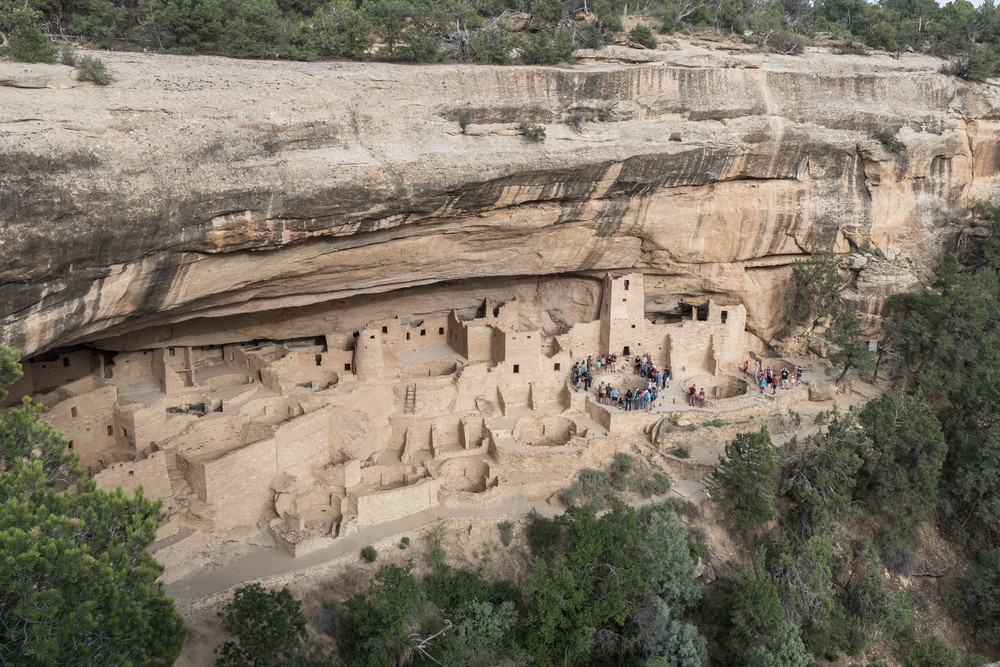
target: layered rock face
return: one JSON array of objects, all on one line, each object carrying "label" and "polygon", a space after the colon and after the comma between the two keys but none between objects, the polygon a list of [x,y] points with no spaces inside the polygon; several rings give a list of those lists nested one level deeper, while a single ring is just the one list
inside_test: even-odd
[{"label": "layered rock face", "polygon": [[[570,323],[594,318],[604,271],[644,272],[648,317],[669,317],[683,304],[745,303],[750,330],[766,341],[780,328],[791,262],[817,250],[883,249],[892,261],[871,262],[860,274],[854,299],[875,311],[885,292],[917,285],[943,251],[971,200],[1000,200],[1000,91],[938,74],[938,60],[904,55],[899,60],[810,54],[802,58],[714,53],[684,44],[678,51],[652,54],[648,63],[608,61],[625,53],[606,50],[573,67],[551,68],[261,62],[138,54],[101,54],[116,79],[107,89],[72,82],[69,68],[0,66],[0,339],[27,354],[84,341],[114,350],[287,338],[354,329],[378,317],[475,310],[482,301],[520,297],[524,323],[554,333]],[[871,133],[884,128],[895,132],[908,150],[891,154]],[[545,127],[545,142],[528,143],[516,129],[524,122]]]}]

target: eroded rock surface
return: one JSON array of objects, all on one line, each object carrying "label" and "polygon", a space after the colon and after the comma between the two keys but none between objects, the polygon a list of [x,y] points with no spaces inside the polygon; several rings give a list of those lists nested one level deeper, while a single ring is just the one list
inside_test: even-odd
[{"label": "eroded rock surface", "polygon": [[[4,87],[0,126],[0,339],[30,353],[81,341],[115,349],[289,338],[357,328],[367,321],[401,312],[419,315],[458,309],[472,315],[482,300],[519,299],[524,323],[552,333],[595,316],[599,279],[605,270],[644,272],[648,316],[670,315],[713,298],[746,304],[749,330],[766,340],[780,327],[790,263],[815,250],[884,249],[878,275],[858,285],[914,285],[937,260],[970,200],[1000,198],[1000,91],[938,74],[938,60],[905,54],[898,60],[810,54],[800,58],[716,53],[684,45],[644,63],[597,61],[561,68],[262,62],[125,53],[101,54],[116,79],[110,87]],[[59,73],[23,74],[24,66],[3,63],[0,81],[63,80]],[[870,135],[882,127],[896,132],[908,151],[892,154]],[[542,124],[548,139],[535,145],[518,136],[520,123]],[[882,300],[858,293],[854,299],[874,309]]]}]

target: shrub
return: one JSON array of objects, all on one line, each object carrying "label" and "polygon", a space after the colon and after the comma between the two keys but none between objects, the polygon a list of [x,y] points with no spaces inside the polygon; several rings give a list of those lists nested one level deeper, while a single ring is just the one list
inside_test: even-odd
[{"label": "shrub", "polygon": [[376,561],[378,556],[378,551],[372,546],[370,545],[365,547],[361,550],[360,555],[363,560],[368,563],[372,563]]},{"label": "shrub", "polygon": [[906,144],[899,140],[895,132],[887,128],[881,128],[872,133],[872,137],[880,142],[890,152],[897,154],[905,153],[907,149]]},{"label": "shrub", "polygon": [[657,41],[652,30],[648,25],[640,23],[635,26],[628,34],[629,39],[649,49],[656,49],[657,45]]},{"label": "shrub", "polygon": [[439,523],[430,530],[425,537],[428,547],[428,559],[430,563],[434,568],[439,569],[446,567],[447,553],[443,545],[445,534],[445,525]]},{"label": "shrub", "polygon": [[979,553],[978,562],[968,568],[965,575],[952,586],[951,597],[953,604],[968,620],[970,627],[975,628],[975,636],[981,641],[992,644],[1000,644],[1000,548]]},{"label": "shrub", "polygon": [[519,126],[518,130],[524,139],[529,142],[536,143],[544,142],[546,135],[545,127],[538,125],[524,123]]},{"label": "shrub", "polygon": [[597,111],[596,116],[597,120],[601,122],[608,122],[613,120],[617,114],[618,101],[609,101],[600,106]]},{"label": "shrub", "polygon": [[957,653],[946,643],[938,637],[933,635],[923,638],[906,649],[905,655],[908,667],[959,667],[959,661]]},{"label": "shrub", "polygon": [[78,59],[76,78],[80,81],[89,81],[99,85],[108,85],[111,81],[110,75],[101,59],[89,56],[83,56]]},{"label": "shrub", "polygon": [[60,63],[71,67],[75,67],[77,63],[77,55],[75,50],[71,45],[67,44],[60,49]]},{"label": "shrub", "polygon": [[506,520],[499,523],[498,526],[500,533],[500,538],[502,545],[506,547],[510,546],[513,538],[514,526],[513,521]]},{"label": "shrub", "polygon": [[514,42],[508,31],[498,28],[490,28],[479,31],[470,38],[470,53],[474,62],[484,64],[505,64],[509,62],[511,53],[514,48]]},{"label": "shrub", "polygon": [[782,55],[799,55],[803,53],[807,42],[806,38],[800,35],[784,30],[780,30],[770,36],[767,42],[767,48],[773,52]]},{"label": "shrub", "polygon": [[39,27],[31,25],[19,30],[10,36],[8,47],[10,54],[16,61],[30,63],[50,63],[54,61],[58,50],[48,39]]},{"label": "shrub", "polygon": [[410,544],[410,539],[407,535],[401,538],[398,546],[400,550],[405,550]]},{"label": "shrub", "polygon": [[576,40],[581,48],[592,49],[600,49],[604,44],[604,37],[599,28],[595,25],[591,23],[585,23],[578,28],[576,36]]},{"label": "shrub", "polygon": [[667,453],[677,458],[684,459],[690,458],[690,448],[683,446],[679,446],[669,449]]},{"label": "shrub", "polygon": [[641,479],[637,485],[637,492],[643,497],[647,497],[666,494],[670,489],[670,479],[663,473],[658,471],[649,476]]},{"label": "shrub", "polygon": [[305,618],[301,610],[301,603],[293,597],[288,588],[269,592],[259,584],[253,583],[238,587],[232,600],[223,607],[218,614],[224,628],[236,641],[226,642],[216,649],[217,656],[216,665],[223,667],[233,667],[250,664],[263,665],[292,664],[300,654],[302,645],[307,636]]}]

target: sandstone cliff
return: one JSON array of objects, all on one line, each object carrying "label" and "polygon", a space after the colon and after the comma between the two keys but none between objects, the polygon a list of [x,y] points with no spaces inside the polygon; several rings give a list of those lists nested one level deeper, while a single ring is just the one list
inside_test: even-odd
[{"label": "sandstone cliff", "polygon": [[[627,268],[646,273],[647,316],[670,317],[682,303],[744,302],[750,329],[766,340],[779,329],[790,262],[814,250],[875,247],[889,251],[869,280],[862,269],[856,299],[878,308],[878,292],[916,283],[935,262],[972,199],[1000,200],[1000,90],[937,74],[938,60],[909,54],[896,59],[811,54],[801,57],[724,54],[685,45],[677,51],[649,54],[649,62],[610,62],[636,52],[608,50],[573,67],[553,68],[263,62],[123,53],[101,54],[116,79],[107,89],[72,81],[69,68],[0,64],[0,339],[29,353],[88,340],[113,349],[307,336],[356,327],[377,316],[476,308],[483,298],[521,297],[523,318],[549,331],[596,315],[597,275]],[[908,151],[893,155],[870,135],[880,127],[896,131]],[[516,131],[520,122],[544,125],[547,140],[529,144]]]}]

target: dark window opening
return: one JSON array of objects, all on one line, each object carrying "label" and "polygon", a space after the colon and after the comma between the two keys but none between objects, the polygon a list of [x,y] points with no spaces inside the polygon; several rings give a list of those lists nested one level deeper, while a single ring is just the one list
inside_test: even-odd
[{"label": "dark window opening", "polygon": [[64,357],[63,360],[63,366],[65,367],[69,367],[70,365],[70,360],[68,357]]},{"label": "dark window opening", "polygon": [[494,317],[498,317],[500,313],[500,306],[496,306],[493,310],[493,315]]},{"label": "dark window opening", "polygon": [[129,476],[131,477],[134,476],[135,472],[134,470],[130,470],[129,472]]},{"label": "dark window opening", "polygon": [[696,317],[697,321],[708,321],[708,306],[698,307],[696,310]]},{"label": "dark window opening", "polygon": [[630,350],[629,346],[624,346],[623,351],[623,356],[629,356],[630,354]]},{"label": "dark window opening", "polygon": [[345,363],[344,366],[344,370],[347,371],[351,371],[352,369],[352,364],[350,363]]},{"label": "dark window opening", "polygon": [[109,437],[114,435],[114,429],[113,425],[108,425],[107,428],[107,434]]},{"label": "dark window opening", "polygon": [[721,311],[721,323],[724,324],[727,322],[728,311]]},{"label": "dark window opening", "polygon": [[173,357],[176,353],[174,348],[169,348],[169,356]]},{"label": "dark window opening", "polygon": [[421,329],[420,332],[420,336],[426,336],[426,329]]},{"label": "dark window opening", "polygon": [[382,332],[383,334],[387,334],[388,332],[388,328],[387,326],[383,326],[382,328]]},{"label": "dark window opening", "polygon": [[315,365],[317,366],[321,366],[322,364],[322,355],[320,354],[316,354],[315,357]]},{"label": "dark window opening", "polygon": [[559,362],[555,363],[554,364],[554,371],[560,371],[561,369],[561,363],[557,363]]},{"label": "dark window opening", "polygon": [[519,366],[518,364],[514,364],[513,367],[513,373],[517,374],[518,372],[519,374]]},{"label": "dark window opening", "polygon": [[128,434],[127,429],[123,428],[123,436],[126,438],[128,438]]},{"label": "dark window opening", "polygon": [[622,299],[622,303],[627,303],[627,297],[623,297]]},{"label": "dark window opening", "polygon": [[636,329],[636,325],[634,324],[632,325],[631,326],[632,329]]},{"label": "dark window opening", "polygon": [[629,289],[629,280],[625,279],[627,280],[624,280],[624,290],[628,291]]},{"label": "dark window opening", "polygon": [[78,411],[77,407],[71,407],[71,416],[75,418],[76,417],[78,416]]},{"label": "dark window opening", "polygon": [[406,332],[406,340],[410,340],[411,338],[411,334],[410,332]]},{"label": "dark window opening", "polygon": [[439,327],[438,332],[439,335],[444,335],[445,331],[444,327]]}]

